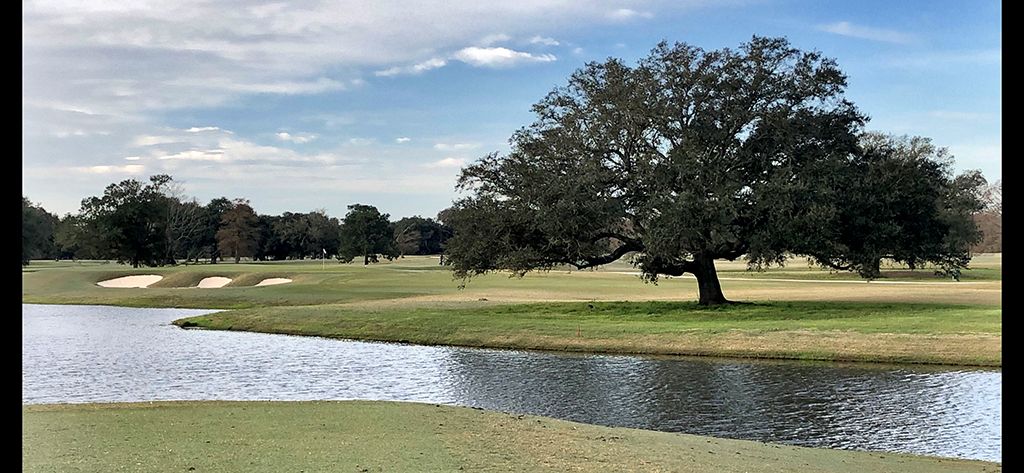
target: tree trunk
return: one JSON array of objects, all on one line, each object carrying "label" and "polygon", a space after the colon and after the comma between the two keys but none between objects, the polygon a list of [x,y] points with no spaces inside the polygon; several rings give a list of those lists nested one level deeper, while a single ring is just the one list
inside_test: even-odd
[{"label": "tree trunk", "polygon": [[369,257],[368,255],[364,255],[364,266],[368,265],[369,263]]},{"label": "tree trunk", "polygon": [[717,273],[714,263],[714,259],[707,256],[699,255],[694,257],[693,273],[697,279],[699,294],[699,305],[714,305],[725,304],[729,302],[723,294]]}]

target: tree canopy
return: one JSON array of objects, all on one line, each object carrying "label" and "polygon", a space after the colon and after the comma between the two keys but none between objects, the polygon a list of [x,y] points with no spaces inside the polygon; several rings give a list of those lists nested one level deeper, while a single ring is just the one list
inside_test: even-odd
[{"label": "tree canopy", "polygon": [[23,196],[22,243],[22,265],[28,265],[31,259],[56,257],[57,253],[55,242],[55,232],[59,224],[59,219],[41,207],[34,204]]},{"label": "tree canopy", "polygon": [[257,248],[258,238],[257,215],[246,199],[236,199],[230,207],[222,213],[220,229],[216,232],[217,245],[221,253],[233,257],[237,264],[242,257],[252,257]]},{"label": "tree canopy", "polygon": [[338,259],[344,262],[350,262],[358,256],[362,256],[364,265],[378,262],[381,255],[390,261],[400,255],[394,240],[394,232],[388,220],[389,215],[380,213],[376,207],[362,204],[354,204],[348,206],[349,211],[342,221],[341,226],[340,245]]},{"label": "tree canopy", "polygon": [[447,240],[451,235],[451,228],[433,219],[419,216],[403,218],[392,224],[399,252],[404,255],[428,255],[442,253]]},{"label": "tree canopy", "polygon": [[[913,262],[938,261],[951,271],[965,264],[963,242],[970,240],[970,219],[956,219],[970,205],[963,193],[970,185],[947,176],[948,168],[908,165],[896,170],[931,192],[915,202],[909,190],[897,198],[901,204],[942,207],[936,211],[871,214],[886,203],[861,199],[904,185],[900,178],[885,180],[885,166],[898,164],[898,146],[876,146],[861,133],[866,118],[844,95],[847,79],[832,59],[793,48],[786,39],[756,37],[738,48],[709,51],[682,43],[661,43],[633,68],[616,59],[588,64],[532,107],[537,121],[513,133],[509,154],[489,154],[462,170],[457,186],[471,195],[457,201],[444,219],[456,232],[447,244],[446,261],[462,279],[494,270],[511,270],[515,275],[567,265],[582,269],[602,265],[630,255],[646,281],[656,282],[660,276],[696,275],[701,305],[725,303],[713,260],[745,257],[753,268],[784,262],[788,254],[806,254],[826,265],[876,277],[878,256]],[[886,231],[902,236],[894,241],[877,232],[896,220],[901,229]],[[946,240],[935,235],[955,230],[963,235]],[[927,233],[927,245],[915,239]]]},{"label": "tree canopy", "polygon": [[111,256],[119,262],[131,264],[134,268],[142,265],[153,266],[165,263],[167,239],[167,222],[169,200],[162,192],[163,187],[171,181],[170,175],[155,175],[150,178],[149,185],[131,178],[106,187],[102,196],[83,199],[80,212],[82,231],[94,238],[97,245],[97,251]]}]

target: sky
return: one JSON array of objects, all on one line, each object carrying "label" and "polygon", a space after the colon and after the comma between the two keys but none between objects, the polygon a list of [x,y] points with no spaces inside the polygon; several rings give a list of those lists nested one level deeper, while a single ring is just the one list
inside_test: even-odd
[{"label": "sky", "polygon": [[706,49],[735,48],[753,36],[784,36],[799,50],[817,50],[836,60],[849,79],[846,96],[871,118],[866,130],[928,137],[954,154],[956,171],[979,168],[990,182],[1001,179],[1001,6],[999,1],[962,1],[674,0],[520,0],[513,2],[482,2],[477,0],[256,2],[231,0],[25,1],[22,5],[22,184],[25,197],[58,215],[77,212],[83,198],[101,194],[109,183],[167,173],[202,204],[215,197],[246,198],[261,215],[322,209],[340,218],[354,202],[373,205],[394,218],[416,215],[433,217],[458,197],[454,185],[461,167],[491,152],[506,152],[511,133],[535,120],[529,108],[586,63],[616,57],[633,65],[660,41],[683,42]]}]

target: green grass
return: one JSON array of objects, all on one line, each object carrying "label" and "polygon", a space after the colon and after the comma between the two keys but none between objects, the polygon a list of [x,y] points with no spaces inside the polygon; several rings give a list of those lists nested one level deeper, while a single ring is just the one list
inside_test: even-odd
[{"label": "green grass", "polygon": [[769,358],[930,363],[999,366],[1001,362],[1001,312],[1000,308],[935,304],[789,302],[746,304],[707,308],[691,302],[582,302],[499,304],[479,301],[464,303],[438,303],[415,305],[360,304],[262,308],[222,312],[178,320],[181,326],[425,344],[599,352],[680,355],[718,355]]},{"label": "green grass", "polygon": [[148,472],[245,472],[516,471],[831,472],[1001,472],[998,463],[898,454],[819,449],[631,429],[588,425],[541,417],[426,404],[357,401],[321,402],[160,402],[156,403],[23,406],[23,472],[86,472],[109,471]]},{"label": "green grass", "polygon": [[[698,297],[693,278],[662,279],[657,285],[642,283],[627,263],[619,262],[594,271],[532,273],[520,279],[497,273],[473,279],[464,289],[432,257],[411,257],[369,266],[313,262],[228,263],[140,269],[94,262],[35,262],[23,272],[23,303],[96,304],[142,307],[173,307],[238,309],[188,321],[209,328],[435,344],[582,351],[957,364],[996,366],[1001,365],[1001,255],[979,255],[961,284],[935,277],[927,270],[910,271],[892,266],[884,268],[892,277],[874,282],[841,280],[852,276],[808,267],[804,259],[760,273],[746,271],[743,262],[718,262],[723,288],[729,299],[757,302],[715,309],[700,308],[689,302]],[[95,282],[131,274],[160,274],[164,279],[146,289],[99,288]],[[227,287],[216,289],[189,288],[210,275],[234,278]],[[252,286],[268,277],[291,277],[293,283],[264,287]]]}]

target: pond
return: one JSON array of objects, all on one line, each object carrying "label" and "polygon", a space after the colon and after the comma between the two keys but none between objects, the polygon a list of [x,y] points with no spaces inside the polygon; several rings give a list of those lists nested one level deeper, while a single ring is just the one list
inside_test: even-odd
[{"label": "pond", "polygon": [[22,398],[24,404],[168,400],[320,400],[343,399],[399,400],[459,405],[547,416],[581,422],[820,447],[900,452],[1001,461],[1001,370],[942,367],[757,361],[725,359],[591,355],[356,342],[307,337],[182,329],[168,324],[173,320],[211,311],[24,304],[22,319]]}]

